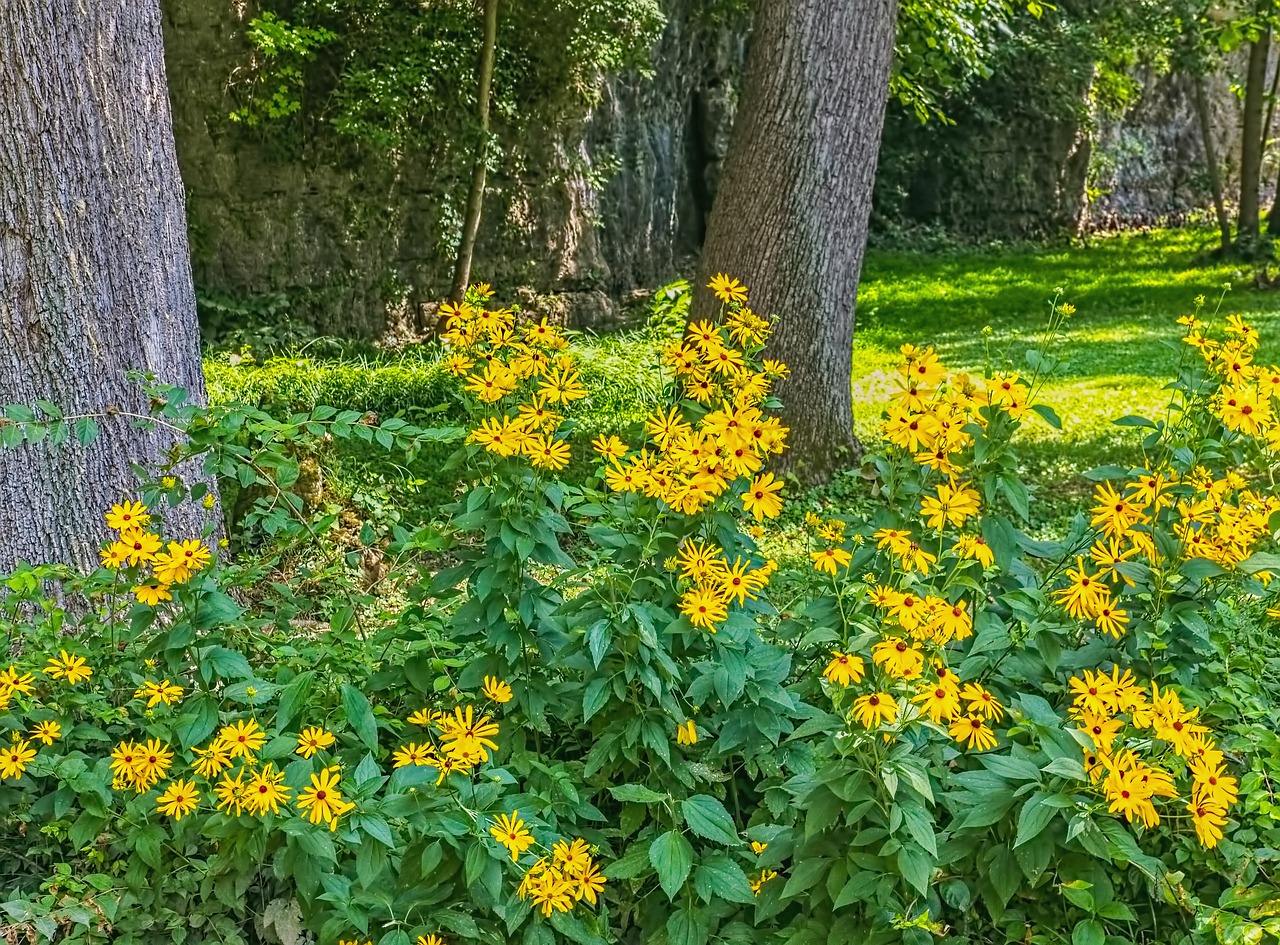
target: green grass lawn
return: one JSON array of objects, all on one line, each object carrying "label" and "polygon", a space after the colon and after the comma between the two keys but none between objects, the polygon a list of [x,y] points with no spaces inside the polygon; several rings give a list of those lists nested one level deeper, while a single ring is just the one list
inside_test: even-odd
[{"label": "green grass lawn", "polygon": [[[1129,413],[1160,414],[1167,401],[1162,389],[1175,371],[1180,348],[1166,345],[1182,335],[1174,319],[1192,310],[1196,295],[1208,295],[1210,311],[1230,284],[1221,312],[1241,312],[1263,331],[1262,359],[1280,361],[1280,293],[1253,289],[1248,268],[1208,258],[1216,235],[1202,228],[1098,236],[1081,246],[966,249],[935,253],[874,251],[868,253],[859,299],[854,368],[855,418],[863,439],[875,440],[876,421],[893,387],[893,373],[901,344],[933,345],[949,368],[980,374],[984,368],[1024,367],[1024,350],[1037,341],[1056,290],[1076,307],[1057,352],[1066,362],[1039,398],[1054,407],[1065,424],[1060,433],[1033,418],[1024,433],[1025,475],[1042,487],[1037,517],[1049,524],[1066,512],[1071,496],[1088,487],[1078,473],[1102,463],[1139,459],[1135,435],[1111,422]],[[284,357],[261,365],[231,365],[225,355],[212,355],[206,366],[214,399],[251,399],[277,409],[306,408],[321,402],[426,422],[443,401],[445,382],[430,348],[390,354],[370,352],[362,357]],[[591,396],[577,412],[584,431],[620,427],[644,414],[658,389],[655,341],[642,332],[607,338],[582,337],[577,344]]]},{"label": "green grass lawn", "polygon": [[948,366],[976,372],[1006,363],[1023,368],[1023,351],[1038,338],[1056,288],[1078,309],[1067,327],[1059,352],[1066,362],[1041,398],[1055,407],[1065,422],[1061,439],[1079,444],[1110,436],[1110,421],[1129,412],[1161,410],[1166,401],[1161,389],[1176,368],[1178,354],[1164,343],[1182,334],[1174,319],[1193,310],[1195,296],[1205,294],[1211,311],[1226,284],[1234,286],[1223,301],[1223,312],[1241,312],[1263,330],[1263,357],[1280,358],[1280,294],[1246,288],[1251,274],[1236,264],[1206,261],[1205,256],[1217,238],[1209,230],[1183,229],[1095,237],[1087,246],[1044,249],[972,250],[927,258],[917,253],[877,252],[869,254],[859,298],[854,380],[860,423],[867,424],[876,416],[885,371],[892,371],[901,343],[933,344]]}]

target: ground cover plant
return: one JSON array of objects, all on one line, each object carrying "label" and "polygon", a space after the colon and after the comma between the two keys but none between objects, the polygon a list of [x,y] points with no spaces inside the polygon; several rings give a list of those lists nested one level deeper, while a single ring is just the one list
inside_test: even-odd
[{"label": "ground cover plant", "polygon": [[[1274,394],[1280,373],[1263,360],[1257,327],[1211,308],[1182,318],[1172,411],[1128,424],[1141,435],[1141,463],[1089,470],[1094,488],[1063,533],[1046,540],[1027,534],[1031,493],[1019,477],[1018,430],[1061,421],[1042,401],[1074,312],[1058,302],[1027,368],[976,375],[948,369],[931,346],[904,346],[866,501],[849,513],[806,516],[803,555],[779,561],[765,553],[792,491],[764,468],[787,442],[770,389],[787,367],[761,358],[771,323],[749,310],[745,286],[725,277],[714,282],[723,314],[662,345],[662,400],[631,438],[599,433],[572,479],[572,406],[589,396],[574,349],[555,327],[491,306],[479,290],[453,312],[444,367],[463,427],[428,427],[322,406],[281,419],[243,404],[196,410],[157,390],[158,421],[185,432],[187,445],[106,514],[102,567],[87,575],[60,565],[26,569],[6,579],[0,613],[15,654],[0,676],[0,851],[6,936],[92,941],[553,942],[658,941],[1073,942],[1259,941],[1277,934],[1274,858],[1275,684],[1257,640],[1277,607],[1273,534],[1280,502],[1265,474],[1278,438]],[[307,457],[332,440],[365,442],[413,468],[433,445],[452,442],[460,484],[443,524],[378,532],[308,502],[299,486]],[[240,484],[260,544],[232,555],[212,520],[202,535],[171,532],[164,511],[183,502],[215,507],[208,478]],[[65,437],[67,422],[50,413],[8,420],[20,438]]]}]

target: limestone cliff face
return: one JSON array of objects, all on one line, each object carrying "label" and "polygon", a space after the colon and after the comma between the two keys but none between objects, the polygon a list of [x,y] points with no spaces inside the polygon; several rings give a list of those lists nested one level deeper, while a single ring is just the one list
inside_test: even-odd
[{"label": "limestone cliff face", "polygon": [[[319,137],[282,149],[270,135],[238,127],[226,118],[235,106],[227,90],[228,76],[246,52],[233,5],[217,0],[165,0],[166,42],[179,157],[189,200],[196,284],[204,295],[232,299],[268,299],[324,332],[373,337],[398,327],[421,327],[430,317],[423,304],[442,295],[448,286],[452,258],[438,235],[441,195],[426,162],[411,156],[340,156]],[[608,82],[599,107],[562,121],[509,154],[500,173],[492,174],[474,275],[509,290],[520,287],[561,296],[556,310],[574,326],[604,329],[619,323],[617,300],[637,287],[652,286],[685,270],[700,244],[719,165],[727,146],[744,43],[742,35],[706,25],[697,14],[697,0],[669,3],[668,23],[654,56],[655,76],[623,75]]]},{"label": "limestone cliff face", "polygon": [[[188,195],[196,286],[207,299],[254,300],[253,306],[288,312],[323,332],[368,337],[425,327],[432,318],[429,303],[447,292],[452,256],[439,224],[452,196],[420,155],[385,157],[336,147],[320,127],[284,148],[270,133],[241,128],[226,118],[236,105],[228,90],[229,75],[247,55],[233,0],[164,0],[167,59],[179,159]],[[706,21],[703,0],[667,0],[668,23],[653,55],[653,77],[626,74],[609,80],[597,107],[564,116],[507,153],[500,171],[491,175],[474,275],[508,292],[557,294],[551,310],[572,326],[606,330],[622,323],[621,298],[693,270],[730,136],[746,43],[744,30]],[[914,223],[931,223],[962,237],[1020,239],[1072,232],[1090,223],[1151,222],[1206,205],[1201,158],[1185,84],[1174,78],[1145,77],[1143,98],[1122,120],[1092,120],[1089,103],[1091,75],[1086,67],[1078,75],[1079,106],[1055,115],[1027,100],[1028,82],[997,74],[952,112],[956,124],[923,126],[891,103],[879,164],[875,224],[882,230]],[[1237,135],[1227,82],[1215,79],[1220,154],[1231,155]],[[1091,184],[1101,194],[1091,209],[1086,197]]]}]

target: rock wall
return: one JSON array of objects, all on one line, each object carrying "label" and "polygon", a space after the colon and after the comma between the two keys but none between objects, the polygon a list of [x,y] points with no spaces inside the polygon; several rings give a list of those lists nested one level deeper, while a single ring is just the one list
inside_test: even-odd
[{"label": "rock wall", "polygon": [[[1136,75],[1143,87],[1138,99],[1123,117],[1104,118],[1097,129],[1093,181],[1096,194],[1089,207],[1088,221],[1094,227],[1111,227],[1178,223],[1211,205],[1212,198],[1205,170],[1203,144],[1194,102],[1194,86],[1187,76],[1139,70]],[[1244,57],[1221,73],[1205,78],[1216,150],[1229,200],[1238,188],[1238,165],[1241,105],[1225,72],[1242,72]],[[1272,182],[1264,172],[1264,189],[1269,190]]]},{"label": "rock wall", "polygon": [[[375,337],[388,331],[424,329],[431,318],[428,302],[447,292],[453,262],[436,229],[442,194],[426,162],[413,156],[350,158],[317,135],[285,151],[267,134],[239,127],[226,118],[235,106],[227,87],[232,69],[248,55],[231,0],[165,0],[166,50],[179,158],[186,186],[197,288],[209,301],[205,311],[283,310],[325,333]],[[700,244],[719,166],[727,145],[743,51],[742,35],[707,25],[698,14],[698,0],[675,0],[655,56],[655,78],[625,75],[608,82],[599,108],[558,122],[537,139],[512,148],[502,170],[491,176],[473,275],[511,292],[518,287],[560,295],[555,308],[570,325],[602,329],[619,324],[619,299],[638,286],[653,286],[682,272]]]},{"label": "rock wall", "polygon": [[[230,74],[247,56],[234,0],[164,0],[168,67],[178,152],[188,196],[194,272],[207,326],[220,313],[287,313],[325,333],[366,337],[422,331],[433,321],[431,302],[448,291],[452,250],[440,236],[442,207],[464,195],[443,193],[426,160],[410,154],[393,159],[336,148],[322,126],[285,148],[268,133],[238,127],[226,118],[236,105],[227,87]],[[501,170],[491,176],[474,276],[522,296],[557,294],[549,309],[572,326],[602,330],[622,325],[627,295],[693,271],[730,135],[745,47],[744,31],[708,21],[703,0],[668,0],[668,23],[654,54],[652,78],[629,74],[608,81],[598,107],[557,119],[541,134],[510,148]],[[1053,103],[1036,100],[1035,57],[1018,57],[950,110],[954,124],[921,124],[902,109],[891,106],[880,159],[874,225],[881,234],[916,224],[933,225],[963,239],[1019,239],[1061,235],[1091,225],[1172,219],[1206,203],[1197,130],[1185,81],[1145,75],[1142,100],[1121,120],[1092,121],[1088,64],[1055,77]],[[1225,77],[1212,84],[1222,155],[1233,154],[1235,109]],[[1100,195],[1090,213],[1086,196],[1091,184]]]}]

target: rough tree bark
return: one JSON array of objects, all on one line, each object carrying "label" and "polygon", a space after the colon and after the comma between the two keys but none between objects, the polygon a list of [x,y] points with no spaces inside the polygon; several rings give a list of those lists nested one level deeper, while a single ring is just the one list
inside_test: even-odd
[{"label": "rough tree bark", "polygon": [[[0,450],[0,573],[19,561],[93,564],[105,531],[103,507],[136,489],[130,463],[159,459],[171,442],[165,435],[138,432],[124,413],[147,414],[146,398],[126,377],[127,370],[152,371],[159,381],[181,385],[201,402],[204,397],[183,193],[175,155],[162,46],[159,0],[5,0],[0,3],[0,219],[0,404],[51,400],[71,414],[121,412],[100,421],[101,434],[89,447],[30,445]],[[176,515],[199,534],[199,509],[187,509]]]},{"label": "rough tree bark", "polygon": [[1260,199],[1261,169],[1266,129],[1263,125],[1267,73],[1271,43],[1271,32],[1268,28],[1251,44],[1247,70],[1242,119],[1241,143],[1241,169],[1240,196],[1236,238],[1238,247],[1245,252],[1254,251],[1260,239]]},{"label": "rough tree bark", "polygon": [[[855,302],[866,239],[894,42],[897,0],[760,0],[757,5],[740,106],[701,257],[700,285],[720,270],[741,279],[750,287],[752,309],[781,317],[771,344],[771,356],[785,360],[793,373],[780,389],[790,434],[783,467],[807,480],[822,481],[859,451],[852,424],[851,384]],[[707,317],[715,303],[704,289],[696,297],[694,317]]]},{"label": "rough tree bark", "polygon": [[489,144],[491,91],[495,60],[498,13],[498,0],[485,0],[484,15],[484,33],[478,77],[478,109],[479,139],[464,218],[462,235],[455,266],[451,297],[454,302],[461,301],[470,282],[473,257],[478,236],[486,185],[487,159]]},{"label": "rough tree bark", "polygon": [[1226,207],[1220,169],[1213,136],[1212,120],[1203,75],[1197,75],[1194,80],[1195,103],[1201,138],[1205,156],[1205,166],[1220,234],[1221,249],[1225,251],[1231,248],[1231,227]]}]

